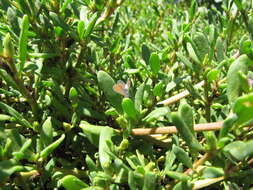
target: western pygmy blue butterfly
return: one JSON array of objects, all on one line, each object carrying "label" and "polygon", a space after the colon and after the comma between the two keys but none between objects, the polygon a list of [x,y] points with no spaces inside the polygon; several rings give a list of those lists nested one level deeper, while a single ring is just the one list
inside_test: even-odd
[{"label": "western pygmy blue butterfly", "polygon": [[130,80],[127,81],[127,83],[122,82],[124,81],[119,80],[118,82],[117,80],[117,84],[113,85],[113,90],[121,95],[125,97],[129,97],[129,96]]}]

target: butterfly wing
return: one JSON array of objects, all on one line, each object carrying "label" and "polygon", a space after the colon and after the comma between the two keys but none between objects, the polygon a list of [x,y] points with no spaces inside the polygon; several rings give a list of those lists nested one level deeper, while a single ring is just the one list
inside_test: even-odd
[{"label": "butterfly wing", "polygon": [[117,84],[114,85],[113,88],[114,91],[124,96],[125,97],[129,97],[129,86],[130,84],[128,83],[126,84],[122,81],[120,79],[117,83]]},{"label": "butterfly wing", "polygon": [[126,95],[125,92],[124,87],[125,89],[125,83],[122,81],[118,81],[117,84],[113,85],[113,90],[118,93],[124,96]]}]

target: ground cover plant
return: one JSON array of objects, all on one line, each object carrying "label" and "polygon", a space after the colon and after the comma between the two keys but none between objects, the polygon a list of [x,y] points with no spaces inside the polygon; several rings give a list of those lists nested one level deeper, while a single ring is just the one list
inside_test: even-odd
[{"label": "ground cover plant", "polygon": [[110,190],[139,189],[147,190],[152,189],[251,189],[253,182],[253,145],[252,134],[253,110],[253,51],[252,47],[253,33],[253,1],[244,0],[202,1],[143,0],[143,1],[117,0],[64,0],[20,0],[16,1],[0,0],[0,185],[1,189],[106,189]]}]

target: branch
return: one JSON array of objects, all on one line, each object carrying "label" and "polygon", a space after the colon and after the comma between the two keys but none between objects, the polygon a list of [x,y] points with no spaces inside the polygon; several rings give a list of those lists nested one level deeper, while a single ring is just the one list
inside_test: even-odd
[{"label": "branch", "polygon": [[[169,126],[167,127],[148,128],[140,128],[132,129],[132,135],[143,135],[160,134],[171,134],[176,133],[178,132],[175,126]],[[222,127],[223,123],[223,121],[219,121],[219,122],[208,123],[202,124],[196,124],[194,128],[194,131],[198,132],[199,131],[213,131],[218,130]]]},{"label": "branch", "polygon": [[[174,103],[183,98],[189,95],[191,93],[187,90],[184,90],[184,91],[178,94],[167,99],[157,103],[158,105],[162,104],[164,105],[168,105]],[[198,88],[196,87],[200,87],[204,85],[204,81],[202,81],[193,86],[195,87]]]}]

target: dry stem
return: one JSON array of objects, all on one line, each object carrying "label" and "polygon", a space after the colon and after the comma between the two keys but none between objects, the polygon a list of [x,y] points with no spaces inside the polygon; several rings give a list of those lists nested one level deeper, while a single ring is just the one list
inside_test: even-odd
[{"label": "dry stem", "polygon": [[[132,135],[143,135],[160,134],[171,134],[176,133],[178,132],[175,126],[169,126],[167,127],[148,128],[140,128],[132,129]],[[196,124],[194,128],[194,131],[213,131],[218,130],[222,127],[223,123],[223,121],[219,121],[219,122],[208,123],[202,124]]]}]

